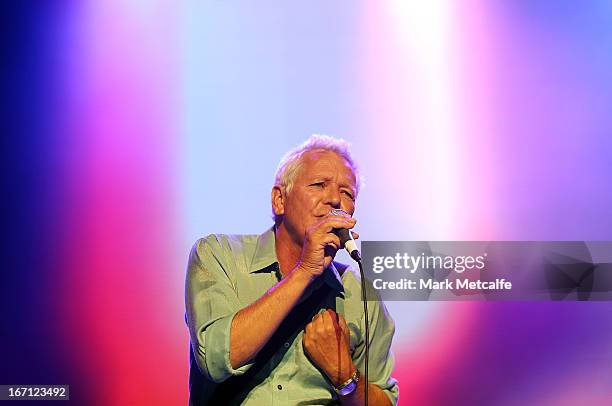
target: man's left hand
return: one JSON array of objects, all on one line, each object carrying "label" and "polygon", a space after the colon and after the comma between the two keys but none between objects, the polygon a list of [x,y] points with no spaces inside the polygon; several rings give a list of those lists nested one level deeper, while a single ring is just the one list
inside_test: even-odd
[{"label": "man's left hand", "polygon": [[306,354],[320,369],[324,371],[334,386],[337,387],[344,383],[352,376],[356,369],[352,361],[350,350],[350,340],[349,331],[345,320],[343,316],[339,315],[332,310],[328,309],[314,317],[312,321],[306,326],[303,338],[303,347]]}]

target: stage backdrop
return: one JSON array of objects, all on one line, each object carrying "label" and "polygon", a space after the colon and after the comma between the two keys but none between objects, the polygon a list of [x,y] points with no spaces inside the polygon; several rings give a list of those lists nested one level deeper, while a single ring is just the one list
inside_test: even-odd
[{"label": "stage backdrop", "polygon": [[[184,320],[184,278],[188,251],[196,239],[210,233],[260,233],[271,225],[270,190],[279,157],[315,132],[349,139],[366,184],[356,204],[360,235],[366,240],[612,240],[612,1],[603,1],[333,1],[288,2],[280,1],[113,1],[48,2],[32,7],[22,1],[2,14],[6,117],[8,184],[3,212],[7,216],[2,305],[2,384],[69,384],[74,401],[94,405],[186,405],[188,394],[188,333]],[[397,327],[394,344],[401,405],[602,405],[612,403],[612,303],[544,303],[388,302]]]}]

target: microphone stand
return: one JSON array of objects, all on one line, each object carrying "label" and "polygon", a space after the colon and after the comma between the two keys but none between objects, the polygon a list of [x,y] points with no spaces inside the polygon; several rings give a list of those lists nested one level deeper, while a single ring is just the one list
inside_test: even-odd
[{"label": "microphone stand", "polygon": [[368,377],[369,355],[369,327],[368,304],[366,292],[366,285],[364,272],[360,254],[358,250],[354,250],[350,255],[358,264],[361,278],[361,293],[363,304],[364,309],[365,339],[365,359],[364,378],[365,382],[364,393],[364,402],[365,406],[369,405],[368,404],[368,388],[369,384]]}]

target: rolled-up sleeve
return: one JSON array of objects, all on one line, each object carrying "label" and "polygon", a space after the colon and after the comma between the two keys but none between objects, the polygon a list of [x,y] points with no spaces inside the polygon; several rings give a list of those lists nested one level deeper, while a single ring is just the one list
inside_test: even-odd
[{"label": "rolled-up sleeve", "polygon": [[221,248],[221,244],[215,236],[210,236],[196,242],[190,253],[187,270],[185,299],[187,322],[189,329],[192,349],[198,366],[202,373],[211,381],[217,383],[221,382],[232,376],[240,375],[246,372],[252,364],[245,365],[237,369],[232,369],[230,361],[230,335],[232,320],[241,308],[230,274],[226,268],[228,263]]},{"label": "rolled-up sleeve", "polygon": [[[381,300],[367,302],[369,303],[370,340],[368,378],[369,382],[375,384],[381,388],[389,398],[394,406],[398,403],[399,389],[397,381],[391,376],[394,366],[394,357],[391,350],[392,341],[395,330],[394,323],[386,308]],[[365,343],[363,342],[356,349],[354,356],[355,363],[362,372],[365,365]],[[365,328],[361,331],[365,332]]]}]

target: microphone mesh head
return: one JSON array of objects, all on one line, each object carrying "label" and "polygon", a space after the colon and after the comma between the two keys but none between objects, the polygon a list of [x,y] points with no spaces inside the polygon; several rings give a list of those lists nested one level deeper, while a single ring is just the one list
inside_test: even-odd
[{"label": "microphone mesh head", "polygon": [[350,217],[350,214],[345,211],[341,209],[332,209],[329,214],[334,215],[345,215],[349,217]]}]

